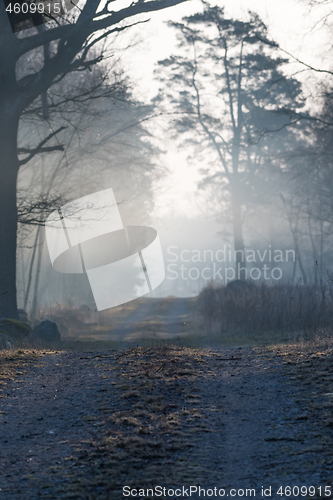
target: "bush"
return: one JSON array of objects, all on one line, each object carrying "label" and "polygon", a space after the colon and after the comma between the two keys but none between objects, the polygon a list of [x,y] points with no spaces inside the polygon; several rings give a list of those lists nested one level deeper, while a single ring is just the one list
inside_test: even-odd
[{"label": "bush", "polygon": [[333,325],[333,296],[331,288],[327,285],[268,285],[264,284],[232,290],[227,287],[211,283],[199,293],[197,309],[202,325],[208,333],[220,333],[241,330],[251,333],[260,331],[271,332],[281,331],[286,332],[307,332],[315,333],[319,330]]}]

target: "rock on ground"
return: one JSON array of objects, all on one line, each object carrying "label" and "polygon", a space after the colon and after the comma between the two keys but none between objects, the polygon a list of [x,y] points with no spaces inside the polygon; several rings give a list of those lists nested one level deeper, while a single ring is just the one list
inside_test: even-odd
[{"label": "rock on ground", "polygon": [[61,336],[57,326],[54,322],[47,320],[43,321],[35,328],[31,334],[31,340],[40,340],[48,343],[61,342]]}]

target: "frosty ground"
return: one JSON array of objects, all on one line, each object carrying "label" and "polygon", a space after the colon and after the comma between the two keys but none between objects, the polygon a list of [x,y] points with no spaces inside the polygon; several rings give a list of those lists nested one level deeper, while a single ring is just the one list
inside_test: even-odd
[{"label": "frosty ground", "polygon": [[0,432],[1,458],[0,498],[5,500],[56,499],[124,499],[122,488],[126,485],[133,489],[153,488],[159,485],[170,488],[197,486],[204,488],[245,489],[254,487],[257,497],[261,497],[261,488],[272,488],[272,498],[291,498],[286,494],[278,495],[279,486],[316,487],[315,496],[309,493],[301,498],[330,498],[322,493],[332,483],[333,461],[332,451],[333,437],[333,350],[329,342],[318,341],[306,344],[220,349],[191,348],[172,345],[86,352],[34,350],[8,351],[1,354]]}]

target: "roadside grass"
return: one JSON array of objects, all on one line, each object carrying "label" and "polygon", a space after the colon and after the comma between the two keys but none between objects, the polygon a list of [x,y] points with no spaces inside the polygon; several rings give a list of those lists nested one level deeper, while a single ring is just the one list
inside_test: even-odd
[{"label": "roadside grass", "polygon": [[307,286],[300,285],[292,286],[283,285],[272,286],[260,285],[231,294],[224,286],[208,285],[199,296],[188,300],[188,313],[172,323],[172,334],[168,329],[165,316],[177,299],[173,297],[169,297],[155,303],[146,320],[138,322],[122,334],[112,335],[113,327],[105,325],[95,325],[95,330],[87,332],[83,329],[71,337],[66,334],[63,345],[65,349],[122,348],[129,348],[139,346],[156,346],[172,343],[183,347],[214,348],[279,344],[294,344],[298,342],[311,341],[323,333],[328,336],[333,322],[333,295],[329,286],[322,284]]},{"label": "roadside grass", "polygon": [[242,329],[225,331],[221,333],[211,333],[206,332],[197,325],[190,318],[184,327],[185,331],[180,334],[168,335],[164,335],[152,328],[152,333],[132,334],[129,339],[117,340],[103,340],[88,338],[90,339],[65,339],[62,343],[62,350],[87,351],[96,351],[118,349],[128,349],[136,347],[160,347],[172,345],[185,348],[212,349],[217,349],[237,347],[247,347],[281,345],[289,346],[294,345],[303,345],[315,342],[320,337],[329,338],[330,332],[329,328],[322,329],[320,333],[319,332],[289,331],[291,332],[280,331],[258,330],[257,332],[249,331],[246,328]]},{"label": "roadside grass", "polygon": [[[264,350],[267,356],[281,357],[285,372],[288,376],[288,380],[297,396],[295,401],[301,411],[297,418],[299,420],[310,421],[312,425],[318,432],[318,436],[322,442],[314,451],[322,453],[321,459],[323,463],[330,463],[333,457],[331,451],[333,443],[333,336],[323,333],[310,340],[305,340],[292,344],[267,346]],[[327,454],[327,450],[329,442],[331,445]]]},{"label": "roadside grass", "polygon": [[233,291],[224,286],[211,283],[201,291],[197,300],[196,315],[197,323],[202,330],[208,334],[214,334],[222,336],[228,336],[230,332],[240,333],[246,332],[256,338],[262,334],[288,337],[293,336],[298,332],[307,338],[312,338],[323,329],[331,328],[333,321],[333,293],[331,282],[327,283],[320,282],[309,285],[289,285],[279,284],[270,286],[264,283],[241,288]]},{"label": "roadside grass", "polygon": [[[180,345],[206,348],[229,348],[242,346],[243,347],[267,346],[279,344],[287,345],[301,344],[305,342],[313,342],[318,336],[318,332],[305,332],[301,330],[291,331],[283,331],[263,329],[255,331],[249,330],[246,327],[237,329],[230,329],[219,333],[205,332],[197,326],[193,333],[179,337],[175,341]],[[330,329],[324,329],[325,336],[329,333]]]},{"label": "roadside grass", "polygon": [[[70,340],[76,339],[85,340],[89,339],[94,340],[104,341],[112,338],[112,331],[121,325],[140,307],[148,303],[152,304],[152,310],[148,317],[153,317],[152,321],[158,325],[152,327],[153,332],[161,329],[165,315],[168,311],[176,299],[176,297],[167,297],[162,300],[151,298],[140,298],[105,311],[96,311],[95,308],[84,305],[80,307],[60,306],[60,305],[40,311],[39,316],[44,319],[48,319],[57,323],[59,330],[64,338]],[[150,321],[135,324],[135,331],[141,334],[146,330],[150,330]]]},{"label": "roadside grass", "polygon": [[7,383],[24,374],[37,360],[37,359],[47,352],[34,349],[27,349],[19,348],[21,349],[9,350],[0,350],[0,397],[4,397],[2,393],[5,388]]},{"label": "roadside grass", "polygon": [[97,312],[94,307],[86,305],[78,307],[59,305],[44,310],[40,310],[39,315],[41,318],[50,320],[56,322],[61,333],[62,337],[77,337],[81,336],[94,335],[98,332],[110,331],[115,325],[123,321],[139,307],[150,299],[140,298],[136,300],[116,307],[109,310]]}]

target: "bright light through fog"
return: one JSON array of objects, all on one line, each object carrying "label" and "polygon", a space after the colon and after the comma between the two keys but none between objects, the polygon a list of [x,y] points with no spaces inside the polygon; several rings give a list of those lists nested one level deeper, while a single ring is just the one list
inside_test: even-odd
[{"label": "bright light through fog", "polygon": [[[252,11],[258,13],[267,26],[270,37],[279,43],[282,48],[306,63],[318,67],[329,67],[329,55],[326,50],[328,35],[320,22],[328,7],[313,8],[309,16],[309,6],[306,1],[298,2],[291,0],[282,0],[278,2],[272,2],[268,0],[253,0],[249,6]],[[202,9],[202,1],[192,0],[164,11],[157,12],[150,16],[151,22],[138,26],[134,35],[134,29],[121,39],[121,47],[136,40],[141,42],[127,49],[122,56],[124,67],[134,81],[138,95],[145,99],[153,98],[158,92],[159,84],[154,77],[157,62],[175,53],[177,41],[174,30],[165,23],[171,19],[176,22],[181,20],[184,16],[194,14]],[[187,161],[186,151],[180,152],[170,140],[165,148],[168,152],[162,159],[170,170],[169,177],[158,183],[155,217],[172,215],[177,212],[190,217],[201,214],[197,201],[197,184],[201,177],[199,171],[204,165]],[[286,73],[300,72],[297,76],[303,83],[306,93],[310,93],[310,83],[318,80],[318,75],[312,73],[296,62],[291,62],[285,69]],[[242,0],[224,2],[226,15],[246,19],[248,10]],[[147,15],[140,19],[148,19]],[[281,53],[282,58],[286,55]]]}]

